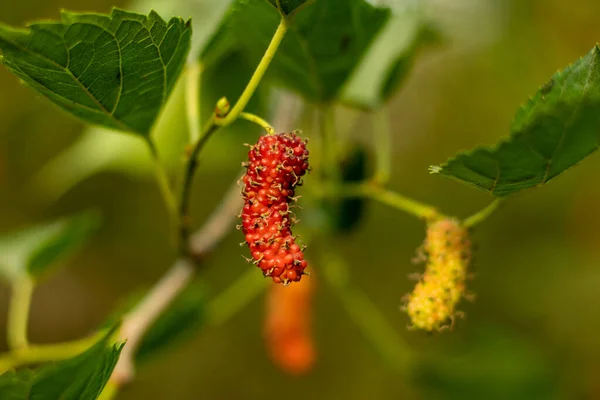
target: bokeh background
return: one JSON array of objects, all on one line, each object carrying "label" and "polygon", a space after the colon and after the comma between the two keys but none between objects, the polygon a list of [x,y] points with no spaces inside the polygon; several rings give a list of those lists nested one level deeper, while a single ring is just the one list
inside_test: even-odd
[{"label": "bokeh background", "polygon": [[[313,370],[304,377],[290,377],[273,365],[267,357],[263,337],[264,298],[260,296],[219,328],[206,329],[141,367],[137,380],[120,394],[119,399],[306,399],[600,399],[600,187],[596,186],[600,156],[594,155],[544,187],[516,195],[475,231],[477,254],[470,289],[478,295],[475,302],[460,305],[467,315],[452,331],[431,335],[406,330],[407,316],[398,310],[401,298],[414,285],[405,276],[420,269],[410,262],[425,233],[421,222],[381,204],[371,204],[359,230],[335,243],[350,265],[352,278],[369,296],[422,361],[410,376],[400,376],[387,366],[362,335],[325,282],[319,284],[315,299],[314,331],[319,356]],[[506,135],[515,109],[556,71],[588,52],[600,37],[600,1],[591,0],[429,0],[429,9],[448,35],[445,43],[421,56],[404,87],[391,104],[394,161],[391,187],[459,216],[468,216],[492,200],[482,192],[427,172],[428,165],[440,163],[459,150],[494,143]],[[172,261],[167,232],[167,217],[152,179],[116,168],[101,169],[56,199],[31,184],[44,165],[80,137],[85,127],[24,86],[4,69],[0,69],[0,232],[8,232],[22,226],[92,207],[100,209],[105,217],[102,228],[85,250],[42,284],[34,295],[30,333],[32,341],[47,342],[75,339],[98,327],[131,290],[152,284]],[[210,147],[222,162],[203,161],[194,196],[194,218],[199,221],[209,214],[236,175],[244,155],[244,147],[221,156],[218,139]],[[0,2],[0,22],[18,25],[39,18],[57,18],[59,8],[108,12],[112,6],[129,7],[123,0],[25,0]],[[249,268],[240,257],[240,232],[233,231],[209,260],[202,274],[212,297]],[[351,128],[354,135],[364,138],[370,127],[369,119],[363,116]],[[4,324],[9,290],[0,288],[0,328]],[[4,329],[0,329],[0,343],[4,343]],[[96,148],[99,154],[112,149]],[[313,265],[318,278],[319,265]]]}]

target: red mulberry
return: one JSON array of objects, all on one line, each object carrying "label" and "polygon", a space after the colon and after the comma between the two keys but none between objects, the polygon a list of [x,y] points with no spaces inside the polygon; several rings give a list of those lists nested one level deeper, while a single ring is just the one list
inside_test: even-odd
[{"label": "red mulberry", "polygon": [[262,136],[255,145],[251,146],[248,156],[249,160],[245,164],[247,171],[243,178],[244,187],[242,192],[245,202],[242,212],[242,227],[254,264],[261,268],[264,275],[272,277],[274,282],[288,284],[301,279],[307,264],[300,247],[291,232],[294,215],[290,209],[290,203],[294,201],[295,189],[308,168],[308,152],[305,141],[294,133],[282,133],[282,134]]}]

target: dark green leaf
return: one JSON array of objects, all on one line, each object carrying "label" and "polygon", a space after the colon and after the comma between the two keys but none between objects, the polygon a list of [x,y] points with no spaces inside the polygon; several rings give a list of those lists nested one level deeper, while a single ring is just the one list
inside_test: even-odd
[{"label": "dark green leaf", "polygon": [[71,359],[44,366],[35,371],[23,370],[16,372],[8,372],[0,376],[0,398],[8,400],[94,400],[98,398],[109,378],[115,366],[124,343],[118,343],[112,344],[111,337],[114,329],[95,345],[85,352]]},{"label": "dark green leaf", "polygon": [[594,47],[591,52],[561,72],[559,72],[531,98],[527,104],[518,111],[512,125],[510,138],[493,147],[480,147],[468,152],[460,153],[442,165],[431,167],[431,172],[446,175],[475,186],[495,196],[501,197],[544,184],[584,159],[598,148],[600,131],[600,48]]},{"label": "dark green leaf", "polygon": [[183,340],[199,330],[203,327],[205,321],[206,311],[206,293],[203,287],[199,285],[192,285],[179,295],[168,308],[158,319],[147,332],[142,341],[136,354],[136,362],[143,362],[150,358],[169,346]]},{"label": "dark green leaf", "polygon": [[62,108],[85,121],[115,129],[147,135],[172,89],[183,67],[190,44],[191,27],[180,18],[173,18],[167,23],[153,11],[147,16],[114,9],[110,15],[63,12],[61,22],[43,22],[31,24],[27,29],[16,29],[0,24],[0,48],[3,53],[3,63],[28,84]]},{"label": "dark green leaf", "polygon": [[[298,13],[267,73],[266,79],[297,92],[313,102],[328,102],[334,100],[351,74],[367,51],[373,40],[390,16],[390,10],[386,8],[376,8],[362,0],[330,0],[316,2]],[[259,62],[275,31],[280,19],[279,13],[264,0],[236,0],[232,5],[221,27],[204,50],[202,57],[203,62],[207,63],[224,53],[232,46],[243,51],[253,69]]]},{"label": "dark green leaf", "polygon": [[420,51],[424,48],[440,41],[441,35],[424,15],[421,9],[413,7],[406,7],[402,10],[394,13],[371,46],[343,90],[342,100],[350,105],[373,110],[378,108],[390,98],[399,88],[410,71]]},{"label": "dark green leaf", "polygon": [[99,223],[98,213],[88,212],[69,218],[64,218],[49,224],[37,226],[0,238],[0,274],[10,280],[15,280],[27,273],[36,279],[57,262],[69,256],[81,246],[95,230]]},{"label": "dark green leaf", "polygon": [[270,3],[275,7],[281,10],[284,15],[289,15],[295,11],[303,5],[311,3],[314,0],[266,0]]}]

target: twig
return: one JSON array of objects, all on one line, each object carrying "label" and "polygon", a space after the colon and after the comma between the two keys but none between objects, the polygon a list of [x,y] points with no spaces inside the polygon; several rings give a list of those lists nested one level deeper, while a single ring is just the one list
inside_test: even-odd
[{"label": "twig", "polygon": [[31,278],[27,275],[12,281],[12,291],[8,314],[7,329],[7,340],[8,344],[11,349],[20,349],[28,347],[27,330],[31,300],[34,285]]},{"label": "twig", "polygon": [[154,287],[146,297],[130,313],[126,315],[119,336],[127,342],[110,379],[120,386],[125,384],[133,379],[135,373],[134,358],[137,349],[147,330],[164,310],[168,307],[171,302],[187,285],[194,275],[195,267],[189,260],[180,259]]},{"label": "twig", "polygon": [[91,336],[73,341],[61,343],[45,344],[29,344],[27,348],[16,349],[5,354],[0,357],[0,374],[12,369],[27,365],[61,360],[71,358],[85,351],[105,335],[105,332],[100,332]]},{"label": "twig", "polygon": [[189,242],[189,250],[191,255],[198,261],[202,259],[213,250],[214,246],[221,241],[223,237],[227,234],[233,225],[237,215],[243,206],[243,201],[237,181],[230,187],[219,206],[211,215],[202,228],[192,235]]},{"label": "twig", "polygon": [[370,198],[422,219],[430,220],[442,215],[432,206],[428,205],[407,197],[396,192],[383,188],[376,184],[367,182],[368,183],[350,184],[346,184],[339,187],[335,194],[345,197],[363,197]]},{"label": "twig", "polygon": [[[228,191],[223,202],[216,208],[200,230],[199,230],[190,238],[189,251],[196,261],[196,265],[188,258],[179,259],[173,266],[140,303],[137,307],[125,316],[120,334],[121,338],[127,340],[111,378],[111,382],[121,387],[133,379],[135,371],[134,360],[135,353],[146,331],[171,302],[187,285],[193,277],[197,269],[197,263],[201,262],[213,249],[216,244],[222,240],[228,231],[232,228],[237,213],[241,209],[243,200],[239,193],[236,181]],[[221,304],[222,300],[215,304]]]},{"label": "twig", "polygon": [[198,156],[210,138],[219,128],[214,122],[214,115],[208,122],[200,138],[194,147],[187,162],[185,173],[182,193],[180,201],[179,212],[180,230],[179,239],[179,249],[182,254],[187,256],[191,222],[189,212],[189,206],[191,198],[191,190],[194,176],[198,166]]}]

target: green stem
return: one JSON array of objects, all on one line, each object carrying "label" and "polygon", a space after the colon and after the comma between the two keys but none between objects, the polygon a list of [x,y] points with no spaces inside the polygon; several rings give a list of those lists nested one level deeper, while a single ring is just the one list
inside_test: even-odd
[{"label": "green stem", "polygon": [[381,185],[387,184],[391,175],[391,132],[389,118],[388,106],[384,106],[378,111],[372,114],[373,122],[377,163],[376,171],[373,180]]},{"label": "green stem", "polygon": [[28,347],[27,330],[31,301],[34,285],[32,279],[26,275],[13,282],[12,287],[12,293],[8,312],[7,331],[7,338],[8,346],[12,349],[20,349]]},{"label": "green stem", "polygon": [[435,207],[422,203],[395,192],[383,188],[376,184],[368,183],[350,184],[346,184],[339,187],[337,194],[344,197],[363,197],[370,198],[417,217],[421,219],[431,220],[441,215]]},{"label": "green stem", "polygon": [[268,68],[282,41],[288,28],[288,24],[286,18],[282,16],[281,20],[260,62],[243,92],[231,110],[226,116],[215,120],[216,124],[220,126],[227,126],[234,122],[244,110],[259,84]]},{"label": "green stem", "polygon": [[463,222],[463,226],[467,228],[471,228],[477,225],[482,222],[495,212],[501,203],[503,199],[496,199],[483,209],[467,218]]},{"label": "green stem", "polygon": [[187,161],[182,191],[179,208],[179,230],[180,228],[179,239],[180,253],[185,256],[189,255],[188,243],[190,235],[191,224],[189,212],[190,197],[193,180],[198,164],[198,156],[210,138],[220,127],[214,123],[214,115],[208,122],[203,131],[198,141],[191,152]]},{"label": "green stem", "polygon": [[155,144],[149,137],[147,141],[154,163],[154,167],[156,179],[158,186],[168,211],[171,221],[175,221],[177,213],[177,201],[169,183],[169,179],[165,170],[161,163],[159,154]]},{"label": "green stem", "polygon": [[186,78],[186,113],[188,121],[188,125],[190,136],[190,143],[196,143],[200,138],[200,94],[199,96],[200,88],[200,80],[202,69],[200,63],[196,62],[189,62],[188,64]]},{"label": "green stem", "polygon": [[257,125],[258,125],[267,131],[268,134],[271,135],[275,134],[275,129],[265,120],[254,114],[246,112],[242,112],[241,114],[240,112],[239,118],[244,119]]},{"label": "green stem", "polygon": [[322,263],[324,275],[340,300],[346,311],[375,349],[388,364],[398,372],[405,374],[410,367],[412,356],[410,347],[390,324],[382,313],[364,293],[350,284],[348,274],[348,267],[344,261],[332,252],[328,252]]},{"label": "green stem", "polygon": [[82,353],[98,341],[106,332],[99,332],[99,333],[89,337],[73,341],[61,343],[38,345],[32,344],[25,348],[19,348],[3,355],[0,359],[0,374],[12,369],[27,365],[36,364],[67,359]]}]

